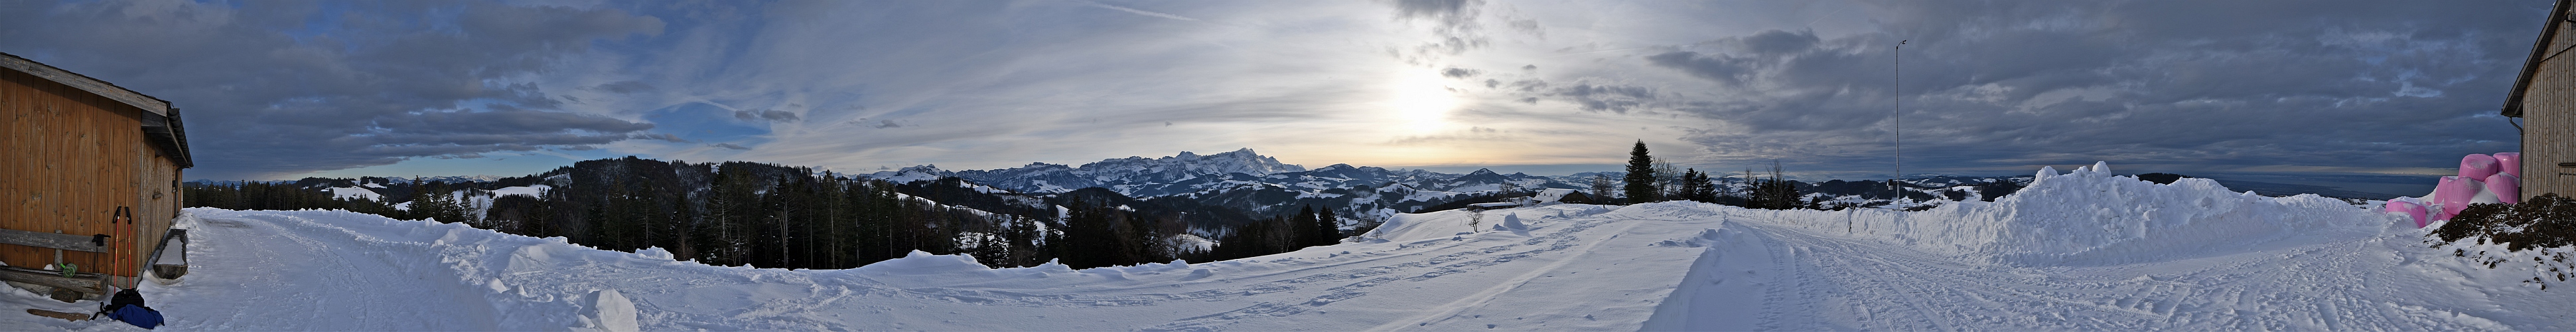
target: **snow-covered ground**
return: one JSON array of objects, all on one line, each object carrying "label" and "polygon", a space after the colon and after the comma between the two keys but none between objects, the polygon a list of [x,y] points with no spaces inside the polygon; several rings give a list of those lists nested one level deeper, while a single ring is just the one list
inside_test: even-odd
[{"label": "snow-covered ground", "polygon": [[384,196],[368,189],[357,187],[335,187],[326,189],[333,195],[332,199],[362,199],[380,201],[384,200]]},{"label": "snow-covered ground", "polygon": [[[2532,272],[2482,266],[2427,245],[2411,222],[2315,197],[2274,198],[2228,192],[2205,180],[2163,186],[2081,169],[2042,177],[2022,193],[1993,202],[1963,202],[1926,210],[1764,211],[1695,203],[1655,203],[1620,207],[1564,204],[1473,212],[1458,210],[1397,216],[1356,242],[1233,261],[1070,270],[1060,265],[989,270],[964,257],[921,254],[850,270],[794,270],[723,267],[672,261],[661,251],[612,252],[476,229],[334,211],[238,211],[190,209],[192,274],[174,285],[145,284],[144,293],[177,330],[549,330],[621,327],[630,320],[643,330],[1549,330],[2570,330],[2576,327],[2576,297],[2526,282]],[[34,329],[120,330],[122,323],[70,322],[20,314],[0,319],[0,325]],[[94,303],[63,304],[15,290],[0,302],[78,312]]]}]

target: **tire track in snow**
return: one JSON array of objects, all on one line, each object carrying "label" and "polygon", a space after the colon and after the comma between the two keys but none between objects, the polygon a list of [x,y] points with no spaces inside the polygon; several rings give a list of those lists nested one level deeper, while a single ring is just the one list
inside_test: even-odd
[{"label": "tire track in snow", "polygon": [[[1420,261],[1380,267],[1406,271],[1424,271],[1409,277],[1398,278],[1391,276],[1370,279],[1326,289],[1326,293],[1295,302],[1260,302],[1234,310],[1185,318],[1142,329],[1150,331],[1201,331],[1218,330],[1238,319],[1263,316],[1282,317],[1305,313],[1310,309],[1367,295],[1365,289],[1400,281],[1416,282],[1431,280],[1442,276],[1474,271],[1545,253],[1560,251],[1574,247],[1583,239],[1576,236],[1603,224],[1619,220],[1600,216],[1567,219],[1573,223],[1557,230],[1525,240],[1477,249],[1434,256]],[[1546,243],[1546,247],[1516,252],[1504,253],[1515,248]],[[1659,220],[1631,220],[1627,222],[1650,222]],[[1536,233],[1545,229],[1533,228],[1531,232]],[[1532,273],[1545,273],[1543,268]],[[1422,323],[1417,319],[1406,322]],[[1351,278],[1324,278],[1335,280]]]},{"label": "tire track in snow", "polygon": [[1790,274],[1772,278],[1781,284],[1764,291],[1760,329],[1944,330],[1990,328],[2112,330],[2185,329],[2344,330],[2440,330],[2493,325],[2488,321],[2445,311],[2423,312],[2432,304],[2388,302],[2369,290],[2371,273],[2384,273],[2370,259],[2395,260],[2374,244],[2381,240],[2358,234],[2320,233],[2312,242],[2238,254],[2124,265],[2068,267],[2047,266],[2023,267],[1977,263],[1867,240],[1815,234],[1767,221],[1735,224],[1764,240],[1774,270]]},{"label": "tire track in snow", "polygon": [[[1443,310],[1396,321],[1370,329],[1380,331],[1404,328],[1405,323],[1413,323],[1413,326],[1424,326],[1454,317],[1463,310],[1480,306],[1507,292],[1519,288],[1536,278],[1554,272],[1559,268],[1574,262],[1572,259],[1561,259],[1542,267],[1531,269],[1502,283],[1484,289],[1479,292],[1439,306]],[[1517,256],[1524,257],[1541,252],[1563,250],[1574,246],[1575,237],[1568,235],[1559,239],[1547,250],[1536,250],[1497,258],[1497,263],[1509,261]],[[1591,251],[1604,241],[1597,240],[1582,243],[1580,249],[1572,252],[1578,254]],[[1637,221],[1627,223],[1611,233],[1623,233],[1644,223],[1654,221]],[[1579,226],[1583,229],[1588,229],[1600,223],[1593,223]],[[1522,243],[1535,245],[1539,239],[1535,238]],[[1579,229],[1552,234],[1566,234],[1583,231]]]}]

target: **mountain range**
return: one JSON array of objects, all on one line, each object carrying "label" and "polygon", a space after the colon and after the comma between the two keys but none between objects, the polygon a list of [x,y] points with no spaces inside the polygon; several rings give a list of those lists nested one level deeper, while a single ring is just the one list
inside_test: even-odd
[{"label": "mountain range", "polygon": [[[1249,148],[1207,155],[1184,151],[1172,156],[1111,158],[1080,165],[1034,163],[1014,168],[952,171],[925,165],[853,175],[902,185],[904,193],[961,208],[1042,218],[1075,197],[1097,202],[1117,202],[1137,208],[1207,216],[1198,221],[1213,227],[1294,213],[1302,207],[1330,209],[1343,217],[1344,227],[1359,228],[1404,213],[1421,212],[1536,195],[1552,188],[1591,193],[1590,182],[1599,175],[1620,186],[1618,172],[1596,172],[1557,176],[1502,173],[1481,169],[1464,174],[1337,164],[1316,168],[1284,163]],[[582,188],[581,183],[601,183],[621,178],[653,180],[659,188],[682,189],[704,184],[713,164],[675,165],[667,162],[629,157],[586,161],[545,173],[514,177],[422,177],[420,181],[446,183],[483,196],[525,191],[542,184],[549,190],[573,190],[592,197],[604,188]],[[1790,181],[1808,200],[1844,206],[1878,206],[1893,203],[1900,193],[1911,201],[1988,200],[2011,194],[2030,181],[2030,176],[1967,177],[1957,176],[1927,176],[1902,180],[1904,191],[1892,190],[1881,181]],[[294,182],[297,186],[353,197],[393,201],[407,201],[416,187],[411,178],[366,177],[355,179],[308,178]],[[2344,199],[2384,199],[2386,195],[2338,190],[2328,187],[2229,180],[2228,185],[2269,195],[2312,193]],[[814,170],[780,165],[754,164],[747,168],[767,179]],[[1734,176],[1712,179],[1722,192],[1746,191],[1751,182]]]}]

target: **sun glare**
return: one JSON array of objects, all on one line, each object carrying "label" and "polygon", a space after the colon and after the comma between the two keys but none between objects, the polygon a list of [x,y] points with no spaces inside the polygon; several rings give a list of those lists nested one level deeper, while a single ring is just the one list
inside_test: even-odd
[{"label": "sun glare", "polygon": [[1437,130],[1444,126],[1447,115],[1460,104],[1455,93],[1443,86],[1441,78],[1438,74],[1426,71],[1410,71],[1400,76],[1392,87],[1389,105],[1391,114],[1402,123],[1398,124],[1415,132],[1425,132]]}]

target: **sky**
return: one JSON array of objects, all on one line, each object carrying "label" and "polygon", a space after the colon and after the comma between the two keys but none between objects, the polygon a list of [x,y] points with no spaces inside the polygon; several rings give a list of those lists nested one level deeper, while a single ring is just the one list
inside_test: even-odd
[{"label": "sky", "polygon": [[2547,15],[2547,0],[2373,1],[1499,1],[1463,0],[1343,1],[253,1],[237,2],[0,0],[0,50],[166,99],[183,110],[195,161],[189,179],[291,179],[309,176],[528,175],[588,159],[629,156],[698,162],[741,160],[860,172],[927,164],[957,171],[1251,149],[1293,164],[1568,174],[1617,170],[1636,141],[1680,167],[1729,171],[1778,163],[1800,178],[1878,179],[1903,174],[1999,175],[2107,161],[2123,172],[2436,175],[2450,172],[2462,154],[2517,151],[2520,133],[2498,111]]}]

